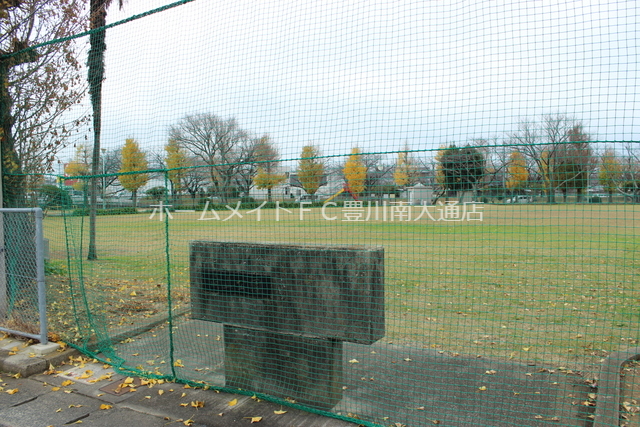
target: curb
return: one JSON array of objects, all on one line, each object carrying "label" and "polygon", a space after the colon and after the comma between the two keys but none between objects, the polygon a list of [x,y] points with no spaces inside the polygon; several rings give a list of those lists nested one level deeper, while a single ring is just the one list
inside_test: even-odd
[{"label": "curb", "polygon": [[598,386],[598,391],[595,410],[595,418],[593,427],[618,426],[620,422],[620,414],[619,405],[620,405],[621,371],[622,365],[627,362],[633,360],[640,360],[640,346],[620,352],[615,352],[609,355],[602,364]]},{"label": "curb", "polygon": [[28,352],[21,351],[19,354],[10,355],[8,351],[0,351],[0,371],[12,374],[19,374],[24,378],[34,375],[43,373],[48,369],[50,365],[58,366],[67,361],[72,356],[79,356],[81,352],[72,348],[68,348],[62,351],[55,351],[46,355],[38,357],[31,357]]}]

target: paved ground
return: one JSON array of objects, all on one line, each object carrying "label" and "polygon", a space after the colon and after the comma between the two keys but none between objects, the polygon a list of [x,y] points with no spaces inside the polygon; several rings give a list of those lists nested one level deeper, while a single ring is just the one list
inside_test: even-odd
[{"label": "paved ground", "polygon": [[[37,359],[47,359],[47,363],[58,364],[53,370],[25,378],[0,371],[0,427],[34,427],[79,425],[93,427],[135,426],[140,427],[171,426],[242,426],[258,422],[263,426],[288,426],[353,427],[355,424],[294,409],[259,400],[251,397],[217,392],[210,390],[187,388],[177,383],[163,383],[115,374],[109,367],[98,363],[83,363],[77,353],[69,350],[42,358],[28,356],[29,348],[21,349],[19,354],[9,356],[7,351],[3,351],[0,357],[4,371],[9,364],[14,370],[26,367]],[[61,359],[69,360],[69,356],[74,359],[61,365]]]},{"label": "paved ground", "polygon": [[[453,356],[437,351],[396,347],[388,344],[368,346],[344,344],[344,398],[332,412],[344,414],[352,413],[385,426],[405,425],[411,427],[439,424],[443,426],[593,426],[596,392],[578,374],[539,366],[526,366],[472,357]],[[101,364],[83,363],[78,358],[60,365],[72,355],[69,350],[39,357],[22,348],[16,355],[0,348],[0,380],[0,427],[63,426],[81,422],[82,426],[232,426],[258,423],[263,426],[293,427],[300,426],[353,427],[357,424],[318,415],[245,396],[185,387],[181,384],[156,382],[119,375]],[[41,372],[53,364],[56,368],[44,374],[23,371],[38,363]],[[223,377],[223,368],[209,370],[213,383]],[[131,354],[142,340],[137,340],[118,350]],[[7,373],[21,370],[30,377],[15,378]],[[378,414],[387,412],[391,416],[382,418]],[[208,350],[223,351],[221,347]]]}]

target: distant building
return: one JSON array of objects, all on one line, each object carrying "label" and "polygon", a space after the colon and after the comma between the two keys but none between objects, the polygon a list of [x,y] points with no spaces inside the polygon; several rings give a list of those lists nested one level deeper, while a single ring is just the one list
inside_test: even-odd
[{"label": "distant building", "polygon": [[405,188],[407,194],[409,205],[418,205],[431,204],[433,199],[434,191],[432,187],[428,187],[420,183],[413,186]]}]

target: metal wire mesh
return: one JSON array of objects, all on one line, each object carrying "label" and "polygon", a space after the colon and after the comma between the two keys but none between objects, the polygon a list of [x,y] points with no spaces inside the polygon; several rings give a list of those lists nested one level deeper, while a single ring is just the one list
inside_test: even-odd
[{"label": "metal wire mesh", "polygon": [[32,209],[0,209],[0,224],[2,231],[3,243],[0,262],[1,275],[0,284],[0,331],[22,335],[28,337],[39,339],[41,343],[47,343],[47,329],[44,272],[44,245],[42,233],[42,211],[38,208]]}]

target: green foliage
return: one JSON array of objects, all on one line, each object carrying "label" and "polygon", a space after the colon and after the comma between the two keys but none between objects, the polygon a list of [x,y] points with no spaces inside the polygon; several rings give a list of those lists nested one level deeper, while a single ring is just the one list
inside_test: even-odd
[{"label": "green foliage", "polygon": [[462,191],[474,189],[481,181],[485,172],[485,160],[483,154],[476,148],[468,145],[464,147],[458,147],[452,145],[443,151],[439,160],[443,179],[443,185],[445,189],[456,191]]},{"label": "green foliage", "polygon": [[154,200],[158,201],[165,200],[168,194],[168,190],[166,187],[162,186],[156,186],[146,191],[146,195]]},{"label": "green foliage", "polygon": [[45,275],[52,276],[50,275],[65,276],[68,271],[67,266],[65,261],[57,260],[51,260],[45,259]]},{"label": "green foliage", "polygon": [[[136,208],[132,207],[118,207],[120,208],[106,209],[97,209],[97,216],[112,215],[126,215],[138,213],[137,212]],[[71,216],[88,216],[90,211],[89,208],[80,208],[72,210]]]},{"label": "green foliage", "polygon": [[72,205],[72,201],[70,196],[68,192],[56,186],[52,185],[44,185],[39,189],[38,203],[41,208],[45,210],[55,207],[67,207]]}]

